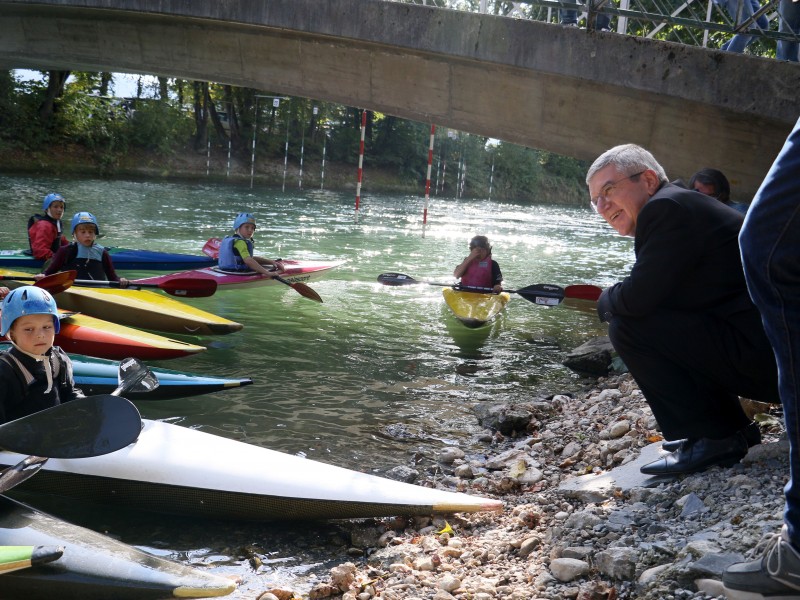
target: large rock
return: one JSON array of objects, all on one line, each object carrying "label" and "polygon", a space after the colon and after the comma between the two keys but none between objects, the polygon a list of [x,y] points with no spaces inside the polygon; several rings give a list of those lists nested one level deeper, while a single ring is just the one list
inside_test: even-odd
[{"label": "large rock", "polygon": [[610,369],[614,350],[612,344],[607,336],[602,336],[590,340],[569,352],[563,362],[565,366],[582,375],[597,377],[607,375]]}]

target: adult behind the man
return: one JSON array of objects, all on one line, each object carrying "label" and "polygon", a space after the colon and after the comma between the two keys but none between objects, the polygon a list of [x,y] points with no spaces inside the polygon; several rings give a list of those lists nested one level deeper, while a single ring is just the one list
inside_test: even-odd
[{"label": "adult behind the man", "polygon": [[680,440],[674,451],[640,469],[652,475],[691,473],[717,465],[730,466],[744,457],[750,446],[760,442],[760,433],[741,408],[738,396],[778,403],[777,369],[761,320],[747,293],[738,247],[738,234],[744,218],[738,212],[705,195],[669,183],[663,168],[647,150],[631,143],[609,149],[592,164],[586,178],[593,207],[621,235],[634,237],[636,260],[627,278],[603,291],[597,305],[600,319],[609,322],[609,338],[641,389],[667,440]]}]

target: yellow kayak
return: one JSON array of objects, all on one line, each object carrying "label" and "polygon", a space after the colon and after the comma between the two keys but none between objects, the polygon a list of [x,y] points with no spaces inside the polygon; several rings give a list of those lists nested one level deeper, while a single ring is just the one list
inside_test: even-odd
[{"label": "yellow kayak", "polygon": [[443,295],[446,303],[458,320],[466,326],[472,328],[482,327],[496,317],[503,310],[510,299],[510,294],[503,292],[499,294],[488,294],[460,291],[449,287],[443,289]]},{"label": "yellow kayak", "polygon": [[[232,333],[241,330],[243,326],[238,323],[199,309],[160,293],[144,290],[130,290],[114,288],[90,288],[73,286],[55,296],[59,308],[80,313],[121,325],[170,333],[192,335],[215,335]],[[30,276],[29,274],[7,270],[0,270],[1,276]],[[14,282],[10,282],[9,287],[14,287]]]}]

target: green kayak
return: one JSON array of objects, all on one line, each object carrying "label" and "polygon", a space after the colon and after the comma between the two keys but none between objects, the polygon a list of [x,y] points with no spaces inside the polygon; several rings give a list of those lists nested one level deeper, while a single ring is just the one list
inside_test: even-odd
[{"label": "green kayak", "polygon": [[0,546],[0,574],[6,573],[49,562],[56,560],[62,556],[65,548],[58,546]]}]

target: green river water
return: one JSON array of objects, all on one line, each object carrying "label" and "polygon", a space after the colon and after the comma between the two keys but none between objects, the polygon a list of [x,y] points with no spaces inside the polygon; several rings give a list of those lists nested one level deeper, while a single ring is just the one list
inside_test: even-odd
[{"label": "green river water", "polygon": [[[609,285],[625,274],[633,259],[631,241],[619,237],[587,207],[530,206],[474,200],[431,198],[427,228],[422,226],[423,197],[371,195],[365,187],[358,222],[354,218],[354,194],[312,190],[279,191],[217,185],[11,177],[0,177],[0,249],[26,246],[25,225],[47,192],[58,191],[67,199],[66,222],[78,210],[89,210],[98,217],[104,245],[199,254],[207,238],[226,236],[236,212],[256,213],[256,253],[270,257],[347,261],[326,278],[310,284],[325,300],[320,306],[284,286],[224,291],[191,304],[244,324],[244,330],[224,337],[182,338],[208,347],[202,354],[152,365],[217,376],[253,378],[253,386],[194,398],[137,404],[145,418],[161,419],[340,466],[379,474],[452,443],[480,451],[474,437],[480,430],[471,409],[477,402],[518,400],[569,389],[578,378],[560,364],[565,352],[591,337],[606,334],[593,311],[568,306],[540,307],[514,295],[500,321],[482,330],[467,330],[448,314],[438,286],[385,287],[376,282],[378,273],[394,271],[435,282],[453,282],[452,271],[468,252],[467,241],[475,234],[489,235],[509,289],[537,283]],[[219,572],[245,575],[241,596],[271,580],[289,582],[313,574],[319,565],[345,560],[331,540],[337,534],[315,526],[313,536],[302,526],[219,524],[184,523],[177,533],[171,519],[84,511],[70,505],[71,519],[112,531],[126,541],[193,564],[213,564]],[[237,547],[254,545],[266,564],[254,575]],[[131,278],[147,273],[123,273]]]}]

